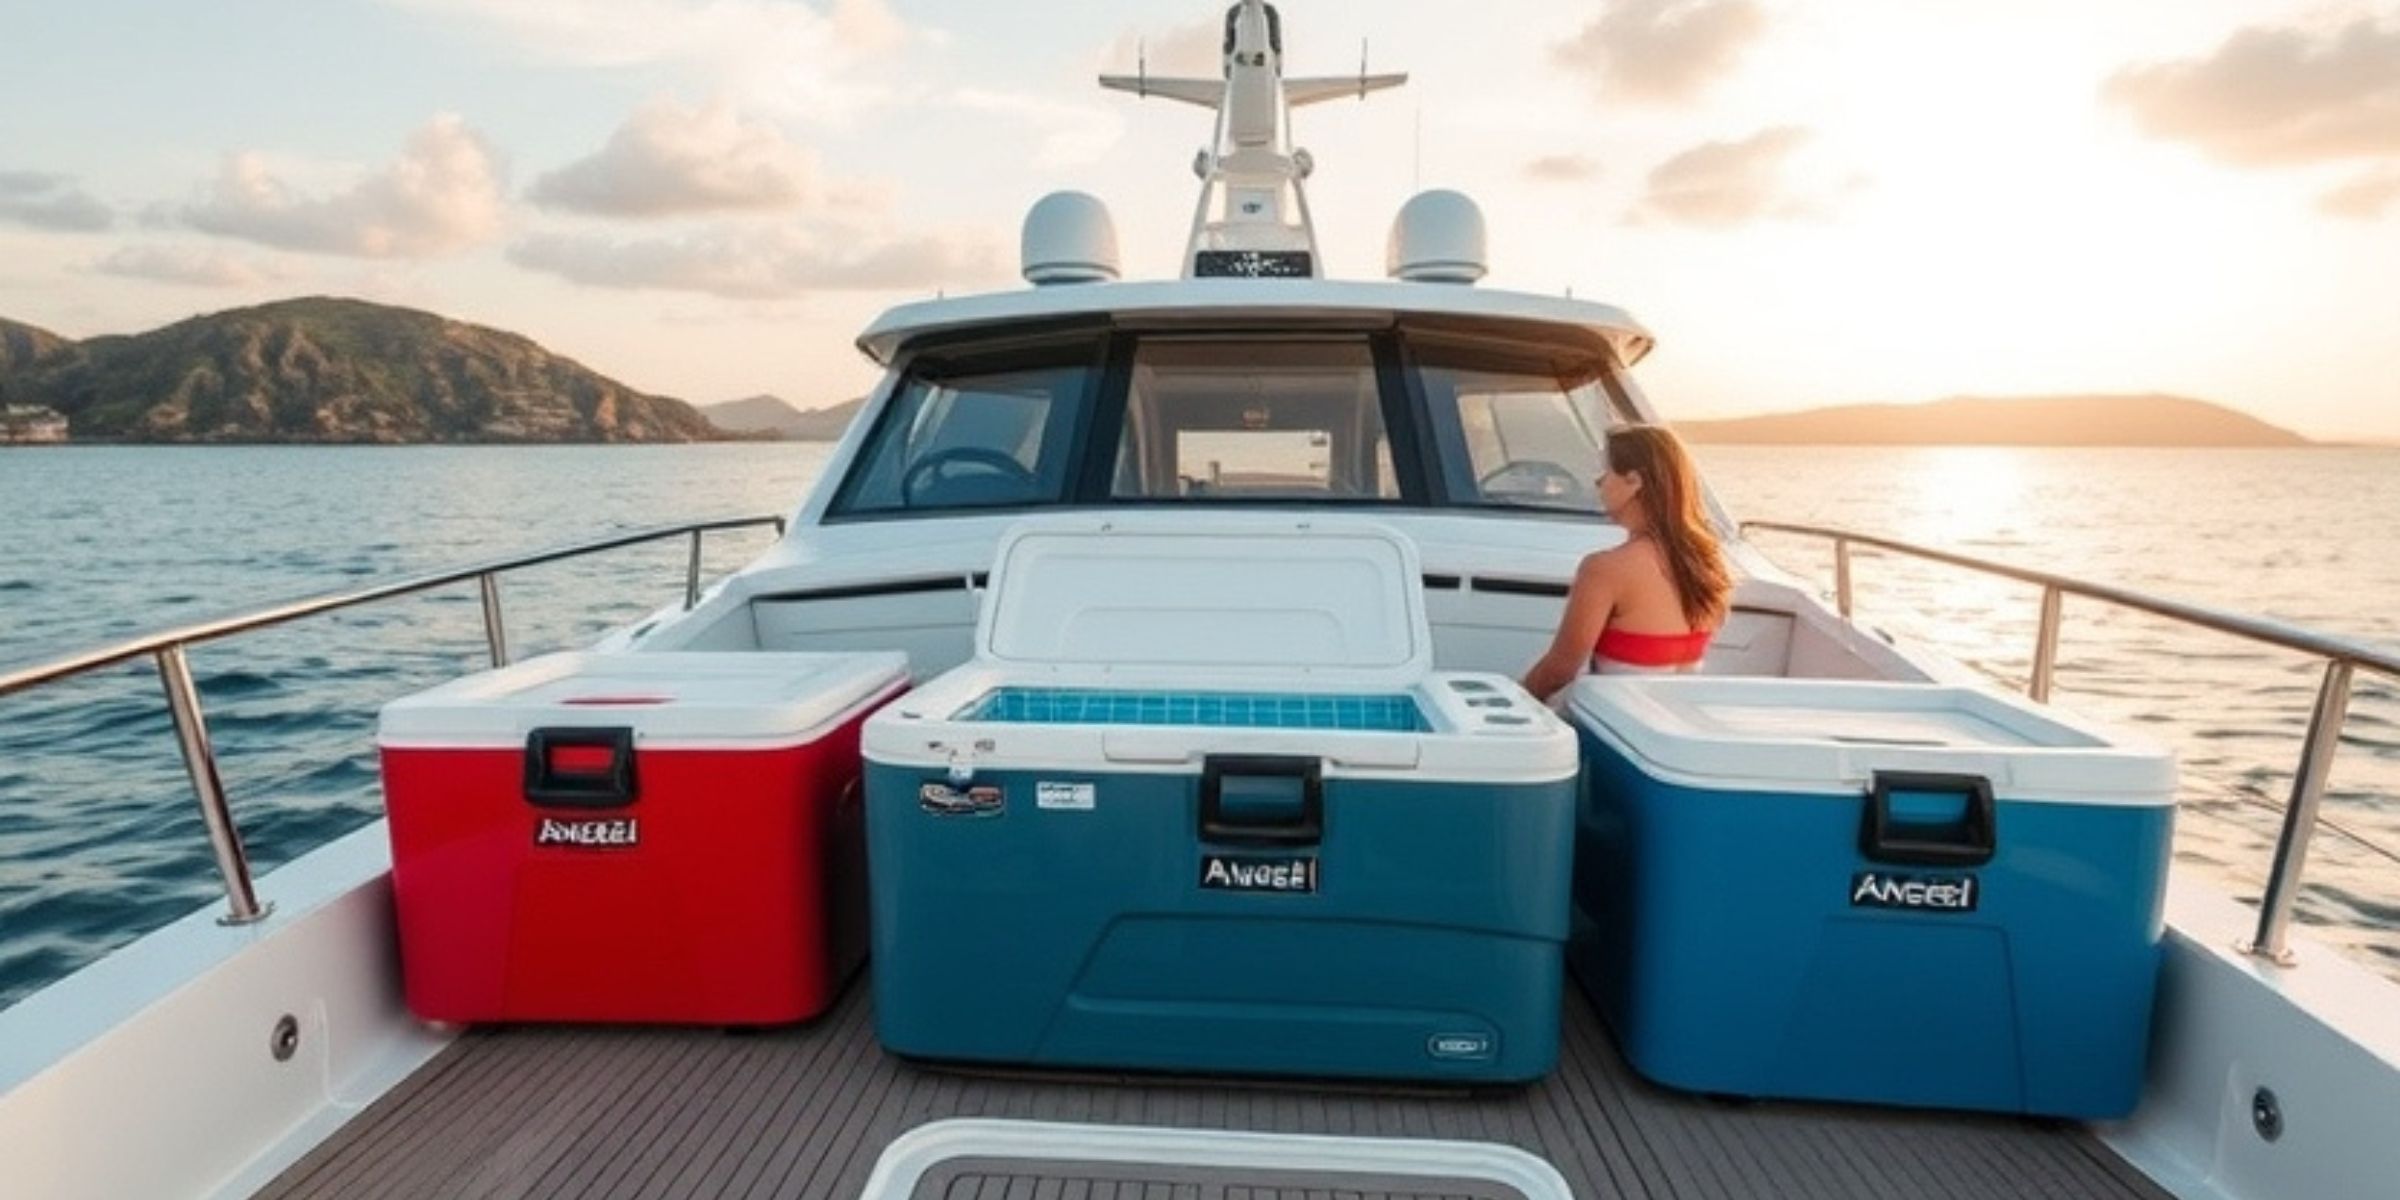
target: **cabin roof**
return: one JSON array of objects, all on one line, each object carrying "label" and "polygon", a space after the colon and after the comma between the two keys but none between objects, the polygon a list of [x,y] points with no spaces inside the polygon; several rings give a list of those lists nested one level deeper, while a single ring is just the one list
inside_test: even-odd
[{"label": "cabin roof", "polygon": [[1447,317],[1562,327],[1603,340],[1625,365],[1637,363],[1653,345],[1652,335],[1621,308],[1579,300],[1457,285],[1375,281],[1258,279],[1189,279],[1058,285],[905,304],[883,312],[857,339],[859,349],[879,364],[889,364],[909,341],[931,334],[1078,318],[1098,318],[1134,325],[1192,318],[1256,317],[1271,320],[1383,323],[1405,317]]}]

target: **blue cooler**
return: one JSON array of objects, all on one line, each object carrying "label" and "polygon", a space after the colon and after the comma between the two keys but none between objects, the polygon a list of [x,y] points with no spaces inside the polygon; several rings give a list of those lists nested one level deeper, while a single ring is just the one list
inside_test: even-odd
[{"label": "blue cooler", "polygon": [[1217,516],[1201,527],[1181,513],[1168,520],[1085,517],[1022,523],[1003,539],[977,629],[977,657],[879,712],[864,732],[876,1017],[881,1042],[898,1055],[1002,1064],[1476,1082],[1532,1080],[1552,1068],[1557,1051],[1577,756],[1572,730],[1506,678],[1433,671],[1414,546],[1390,527],[1352,520]]},{"label": "blue cooler", "polygon": [[1569,695],[1587,766],[1577,823],[1572,967],[1610,1021],[1632,1066],[1657,1082],[1693,1091],[2107,1119],[2130,1114],[2142,1090],[2171,840],[2175,770],[2171,756],[2011,697],[1951,686],[1725,677],[1595,677],[1577,683]]}]

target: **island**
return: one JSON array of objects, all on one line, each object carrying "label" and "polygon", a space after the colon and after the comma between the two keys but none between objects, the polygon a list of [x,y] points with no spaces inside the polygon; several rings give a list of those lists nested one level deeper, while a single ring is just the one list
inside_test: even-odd
[{"label": "island", "polygon": [[1852,405],[1724,420],[1677,421],[1673,425],[1680,436],[1694,443],[1766,445],[1963,445],[2085,447],[2283,448],[2317,445],[2309,439],[2224,405],[2174,395],[2062,395],[2023,397],[1956,397],[1920,404]]},{"label": "island", "polygon": [[423,312],[345,298],[311,297],[198,316],[147,333],[70,340],[26,324],[0,322],[0,441],[183,443],[591,443],[712,441],[730,437],[682,400],[639,392],[517,335]]}]

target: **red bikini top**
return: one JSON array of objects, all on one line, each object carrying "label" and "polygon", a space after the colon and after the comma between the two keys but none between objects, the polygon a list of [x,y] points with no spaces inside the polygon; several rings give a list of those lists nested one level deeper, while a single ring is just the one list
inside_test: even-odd
[{"label": "red bikini top", "polygon": [[1651,634],[1627,631],[1613,626],[1604,629],[1594,650],[1594,656],[1636,666],[1669,668],[1701,661],[1714,630],[1704,628],[1681,634]]}]

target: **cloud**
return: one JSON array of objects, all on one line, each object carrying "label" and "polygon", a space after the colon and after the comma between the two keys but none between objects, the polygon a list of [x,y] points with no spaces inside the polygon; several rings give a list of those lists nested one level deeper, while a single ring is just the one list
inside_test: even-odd
[{"label": "cloud", "polygon": [[2250,27],[2237,31],[2208,58],[2130,66],[2115,73],[2102,87],[2103,98],[2130,111],[2139,129],[2153,138],[2189,143],[2220,162],[2241,166],[2296,164],[2368,157],[2400,156],[2400,26],[2361,17],[2344,27],[2318,32],[2295,28]]},{"label": "cloud", "polygon": [[185,223],[202,231],[290,250],[381,259],[421,259],[450,256],[486,242],[498,234],[503,210],[498,175],[490,147],[455,115],[444,114],[413,134],[398,161],[338,194],[322,198],[304,197],[275,175],[262,154],[247,152],[231,156],[206,198],[181,210]]},{"label": "cloud", "polygon": [[1032,127],[1041,139],[1033,158],[1034,167],[1080,166],[1099,160],[1123,137],[1128,122],[1121,112],[1088,104],[1058,101],[1008,92],[970,88],[958,90],[950,99],[967,110],[996,114],[1015,124]]},{"label": "cloud", "polygon": [[1765,12],[1752,0],[1606,0],[1604,11],[1575,37],[1552,47],[1553,63],[1586,78],[1603,98],[1662,104],[1687,101],[1732,70],[1741,53],[1766,29]]},{"label": "cloud", "polygon": [[880,52],[898,49],[907,43],[911,32],[907,24],[892,11],[884,0],[835,0],[830,18],[836,43],[859,51]]},{"label": "cloud", "polygon": [[1600,175],[1600,168],[1594,160],[1582,155],[1553,155],[1534,159],[1524,166],[1524,175],[1533,181],[1551,183],[1569,183],[1589,181]]},{"label": "cloud", "polygon": [[1142,65],[1145,54],[1147,70],[1151,75],[1214,78],[1221,74],[1224,55],[1221,20],[1206,20],[1173,27],[1163,33],[1153,35],[1130,31],[1119,34],[1104,51],[1097,67],[1102,73],[1132,74]]},{"label": "cloud", "polygon": [[907,45],[915,35],[883,0],[833,0],[829,3],[798,3],[791,0],[384,0],[387,4],[451,17],[512,42],[526,58],[581,67],[666,68],[757,111],[808,120],[842,120],[884,98],[883,90],[860,79],[861,68]]},{"label": "cloud", "polygon": [[2376,220],[2400,203],[2400,165],[2384,165],[2352,179],[2319,197],[2317,208],[2331,216],[2361,220]]},{"label": "cloud", "polygon": [[595,287],[698,292],[738,300],[774,299],[825,290],[901,290],[986,283],[1000,276],[1000,255],[988,241],[950,236],[861,237],[856,231],[827,229],[812,233],[780,225],[760,228],[720,228],[682,237],[623,241],[593,236],[544,234],[523,239],[511,247],[507,256],[520,266]]},{"label": "cloud", "polygon": [[27,172],[0,171],[0,221],[63,232],[94,232],[109,229],[114,223],[114,213],[105,205],[78,188],[67,177]]},{"label": "cloud", "polygon": [[637,111],[596,154],[540,177],[529,192],[531,199],[546,207],[606,216],[647,217],[730,211],[769,211],[796,207],[808,201],[817,169],[814,158],[768,122],[741,117],[725,99],[690,110],[663,98]]},{"label": "cloud", "polygon": [[1739,141],[1705,143],[1675,155],[1650,172],[1645,193],[1630,216],[1637,222],[1652,220],[1710,228],[1727,228],[1766,219],[1823,216],[1827,205],[1799,193],[1785,178],[1790,157],[1812,137],[1806,128],[1785,126],[1766,129]]},{"label": "cloud", "polygon": [[212,251],[147,246],[121,248],[92,265],[94,270],[104,274],[192,286],[222,288],[251,286],[286,279],[285,273],[257,263]]}]

